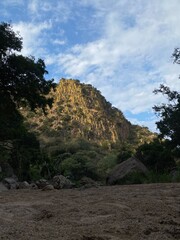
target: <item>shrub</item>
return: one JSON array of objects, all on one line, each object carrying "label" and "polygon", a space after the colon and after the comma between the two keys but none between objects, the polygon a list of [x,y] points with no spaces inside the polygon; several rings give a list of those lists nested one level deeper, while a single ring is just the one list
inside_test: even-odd
[{"label": "shrub", "polygon": [[29,173],[30,177],[31,180],[34,181],[41,179],[41,168],[37,165],[30,165]]},{"label": "shrub", "polygon": [[144,183],[167,183],[172,181],[172,179],[171,175],[166,172],[164,173],[157,173],[153,171],[150,171],[147,175],[145,179]]},{"label": "shrub", "polygon": [[117,181],[116,184],[143,184],[145,182],[145,178],[146,178],[144,174],[139,172],[133,172],[129,174],[125,177]]},{"label": "shrub", "polygon": [[68,176],[72,179],[74,180],[78,180],[79,179],[83,176],[84,176],[85,165],[83,161],[77,159],[71,158],[66,158],[61,164],[61,170],[63,175]]},{"label": "shrub", "polygon": [[125,143],[121,144],[121,145],[118,151],[117,159],[117,163],[120,163],[126,160],[132,156],[133,154],[134,156],[135,151],[134,147],[130,144],[126,143]]},{"label": "shrub", "polygon": [[136,156],[139,160],[143,162],[148,169],[156,172],[157,173],[161,173],[169,171],[175,166],[175,162],[170,148],[169,149],[168,141],[161,142],[161,141],[157,139],[152,142],[148,144],[146,143],[142,145],[137,149]]},{"label": "shrub", "polygon": [[97,170],[100,176],[105,179],[108,174],[117,163],[117,158],[116,154],[112,153],[111,153],[107,155],[103,158],[97,163]]}]

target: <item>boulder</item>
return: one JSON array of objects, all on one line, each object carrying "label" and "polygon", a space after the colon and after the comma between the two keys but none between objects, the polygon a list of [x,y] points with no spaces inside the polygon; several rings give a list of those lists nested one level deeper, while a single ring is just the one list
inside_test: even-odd
[{"label": "boulder", "polygon": [[38,189],[38,187],[35,183],[31,183],[30,185],[30,189],[34,189],[34,190]]},{"label": "boulder", "polygon": [[19,189],[30,189],[31,188],[30,184],[26,181],[22,181],[24,182],[19,182]]},{"label": "boulder", "polygon": [[115,166],[109,174],[106,180],[106,182],[108,185],[112,185],[117,183],[130,174],[134,172],[136,172],[145,174],[149,171],[148,170],[144,164],[140,161],[134,157],[132,157],[127,160]]},{"label": "boulder", "polygon": [[1,181],[0,184],[0,192],[7,191],[8,189]]},{"label": "boulder", "polygon": [[9,177],[4,179],[3,180],[3,184],[9,189],[18,189],[19,187],[19,185],[15,178],[11,177]]},{"label": "boulder", "polygon": [[74,185],[71,181],[62,175],[57,175],[53,177],[53,185],[55,189],[62,189],[64,188],[69,189],[73,187]]},{"label": "boulder", "polygon": [[54,190],[54,186],[50,184],[46,185],[42,190],[43,191],[47,191]]},{"label": "boulder", "polygon": [[84,177],[80,179],[79,184],[85,188],[96,187],[98,187],[100,184],[92,179],[88,177]]},{"label": "boulder", "polygon": [[37,181],[36,180],[36,184],[39,189],[43,189],[45,186],[49,185],[49,182],[45,179],[41,179]]}]

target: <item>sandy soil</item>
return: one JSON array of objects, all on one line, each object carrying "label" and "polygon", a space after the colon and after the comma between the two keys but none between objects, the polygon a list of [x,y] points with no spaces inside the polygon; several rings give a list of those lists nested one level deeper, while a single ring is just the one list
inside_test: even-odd
[{"label": "sandy soil", "polygon": [[0,239],[26,240],[27,239],[46,240],[56,239],[89,240],[122,240],[133,239],[137,240],[146,239],[160,240],[173,239],[180,239],[180,184],[151,184],[149,185],[142,185],[103,187],[87,189],[59,190],[48,191],[34,190],[12,190],[0,193]]}]

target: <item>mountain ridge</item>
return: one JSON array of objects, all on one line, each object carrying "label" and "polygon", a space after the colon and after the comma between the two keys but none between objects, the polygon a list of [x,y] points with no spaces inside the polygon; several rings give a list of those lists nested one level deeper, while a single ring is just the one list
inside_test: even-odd
[{"label": "mountain ridge", "polygon": [[150,132],[147,128],[136,125],[132,125],[124,116],[120,110],[114,107],[101,95],[100,91],[95,88],[91,85],[82,83],[78,80],[70,79],[64,79],[63,77],[60,81],[55,90],[51,90],[50,96],[54,98],[54,102],[51,108],[47,108],[47,115],[44,115],[41,109],[37,109],[36,114],[29,111],[22,111],[26,119],[26,123],[29,129],[36,133],[42,143],[54,138],[64,141],[81,138],[91,142],[95,142],[101,145],[105,144],[110,147],[112,145],[118,143],[120,144],[124,142],[133,143],[139,145],[146,141],[150,141],[154,138],[154,134]]}]

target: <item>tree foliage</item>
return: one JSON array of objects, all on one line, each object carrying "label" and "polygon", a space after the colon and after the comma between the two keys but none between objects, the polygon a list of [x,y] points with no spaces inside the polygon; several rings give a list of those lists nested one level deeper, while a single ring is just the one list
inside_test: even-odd
[{"label": "tree foliage", "polygon": [[[173,147],[178,148],[180,147],[180,93],[176,91],[172,91],[169,87],[164,85],[160,85],[159,89],[154,90],[155,95],[156,94],[160,93],[167,97],[167,103],[165,103],[158,105],[154,106],[154,109],[156,113],[160,118],[160,120],[156,123],[158,128],[160,132],[160,136],[170,138]],[[175,49],[174,54],[173,52],[174,62],[180,64],[180,49]]]},{"label": "tree foliage", "polygon": [[17,108],[28,104],[33,111],[37,107],[41,107],[44,111],[48,103],[50,106],[52,103],[52,99],[48,98],[45,96],[50,90],[52,86],[54,86],[53,80],[46,81],[44,76],[47,72],[44,62],[41,58],[36,61],[33,57],[25,57],[19,54],[22,49],[22,38],[17,34],[13,30],[11,25],[7,23],[1,23],[0,26],[0,124],[1,128],[0,133],[0,140],[12,139],[17,137],[17,133],[20,129],[23,120],[21,115],[18,111]]},{"label": "tree foliage", "polygon": [[14,32],[12,27],[10,24],[1,22],[0,25],[0,149],[2,150],[1,159],[5,159],[5,155],[8,161],[21,176],[26,175],[24,172],[35,158],[35,151],[37,153],[39,146],[35,137],[27,131],[23,123],[23,118],[17,109],[22,106],[29,106],[33,110],[38,107],[42,108],[45,111],[47,105],[51,105],[53,100],[45,96],[45,95],[49,93],[50,89],[55,86],[52,80],[46,81],[44,76],[47,72],[46,67],[43,60],[39,58],[36,62],[34,57],[26,57],[20,54],[22,47],[22,39],[18,34]]},{"label": "tree foliage", "polygon": [[6,100],[8,98],[17,105],[28,103],[33,111],[37,107],[45,108],[46,105],[52,103],[52,99],[47,99],[44,95],[48,93],[53,84],[53,80],[46,81],[44,76],[47,72],[44,62],[41,58],[36,61],[33,57],[25,57],[16,52],[22,51],[22,40],[13,30],[11,25],[6,23],[1,23],[0,26],[0,94],[2,97],[1,102]]},{"label": "tree foliage", "polygon": [[145,167],[146,165],[148,169],[154,171],[155,173],[159,173],[168,172],[175,166],[174,158],[173,158],[170,145],[168,140],[164,141],[165,140],[161,141],[160,139],[155,139],[154,141],[150,143],[146,143],[137,148],[136,156],[140,161],[144,163]]},{"label": "tree foliage", "polygon": [[[163,94],[166,98],[166,102],[159,105],[154,106],[153,108],[155,112],[160,119],[156,124],[158,129],[159,129],[160,133],[157,139],[154,139],[154,141],[148,144],[146,143],[141,146],[137,149],[136,155],[149,169],[156,173],[161,173],[170,171],[175,165],[174,157],[179,155],[180,143],[180,93],[177,91],[173,91],[167,86],[161,84],[159,88],[154,90],[154,94]],[[173,53],[174,63],[180,64],[180,49],[176,48]]]}]

